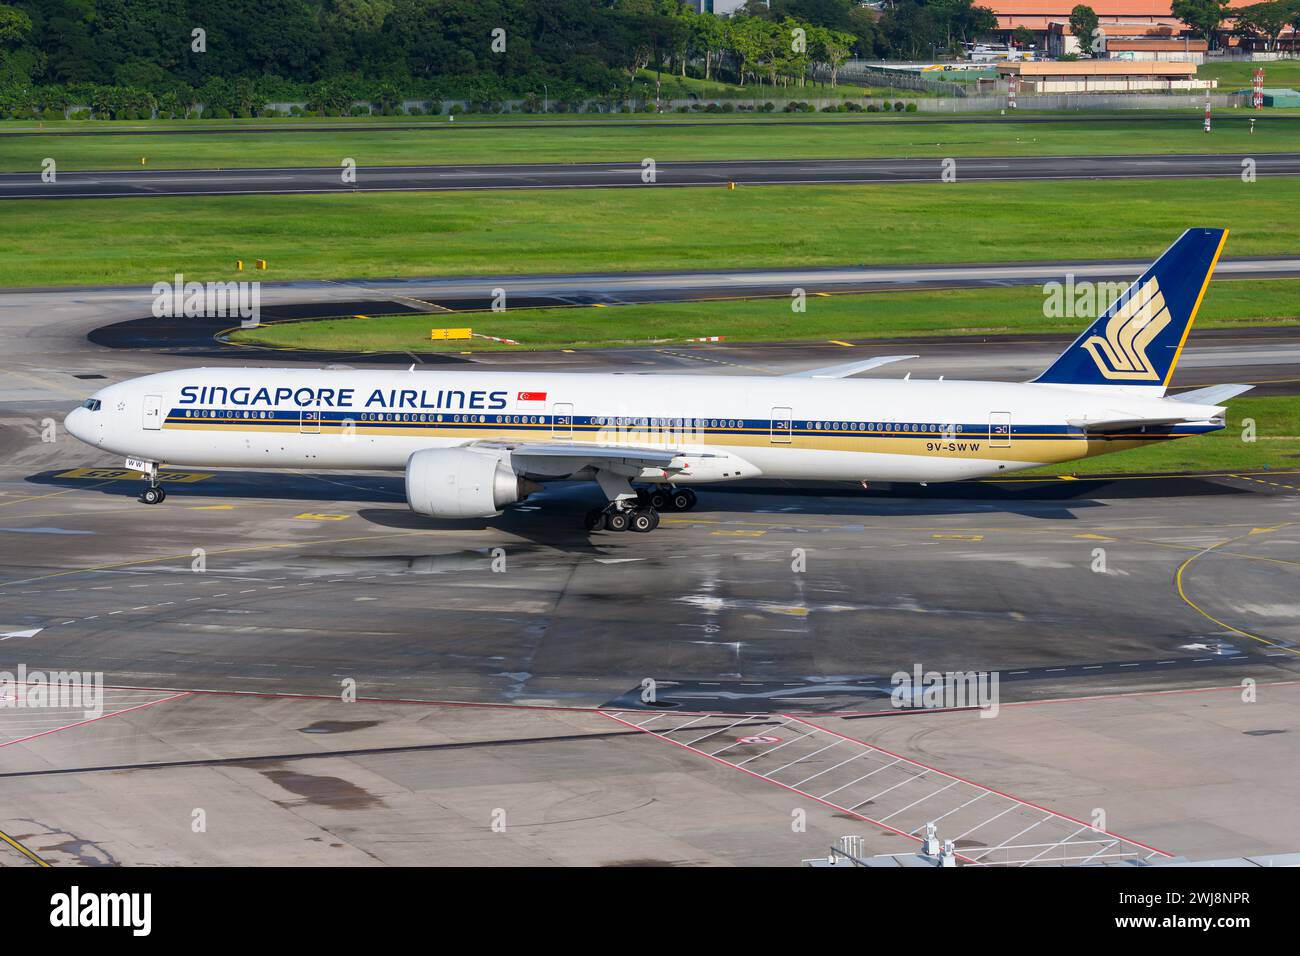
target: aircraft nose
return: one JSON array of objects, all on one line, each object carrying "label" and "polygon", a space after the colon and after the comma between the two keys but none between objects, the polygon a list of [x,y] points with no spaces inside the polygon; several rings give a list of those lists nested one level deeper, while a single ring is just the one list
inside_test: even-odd
[{"label": "aircraft nose", "polygon": [[67,433],[80,440],[86,442],[91,442],[89,422],[86,420],[90,413],[83,407],[79,407],[72,410],[65,418],[64,425]]}]

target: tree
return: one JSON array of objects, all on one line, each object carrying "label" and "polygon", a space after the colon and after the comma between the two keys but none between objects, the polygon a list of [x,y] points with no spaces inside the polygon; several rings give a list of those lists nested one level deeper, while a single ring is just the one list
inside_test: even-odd
[{"label": "tree", "polygon": [[1077,39],[1081,52],[1100,53],[1097,41],[1097,32],[1099,21],[1098,15],[1092,8],[1084,4],[1078,4],[1071,11],[1069,21],[1072,35]]},{"label": "tree", "polygon": [[1023,47],[1034,43],[1034,33],[1022,24],[1016,28],[1012,35],[1012,40],[1015,45]]},{"label": "tree", "polygon": [[0,4],[0,47],[7,49],[15,48],[23,44],[33,30],[33,24],[31,18],[24,10],[5,4]]},{"label": "tree", "polygon": [[1287,27],[1291,19],[1300,17],[1300,7],[1279,0],[1272,2],[1262,2],[1233,10],[1232,14],[1236,22],[1235,32],[1240,36],[1259,36],[1265,39],[1265,50],[1276,49],[1279,36]]},{"label": "tree", "polygon": [[855,35],[849,32],[817,27],[812,27],[809,31],[810,50],[813,55],[814,61],[825,66],[829,72],[831,87],[836,86],[839,69],[849,57],[856,39]]},{"label": "tree", "polygon": [[1196,35],[1206,39],[1210,47],[1217,47],[1217,33],[1227,14],[1228,8],[1227,0],[1172,0],[1171,11],[1173,16],[1187,25]]},{"label": "tree", "polygon": [[991,8],[968,4],[967,9],[963,12],[958,25],[959,35],[964,42],[973,42],[979,37],[993,33],[998,27],[997,15]]},{"label": "tree", "polygon": [[856,36],[855,50],[861,57],[872,58],[882,51],[883,42],[879,25],[874,11],[864,6],[855,6],[850,13],[850,30]]},{"label": "tree", "polygon": [[704,79],[711,79],[713,62],[716,55],[726,47],[726,35],[725,20],[710,13],[699,13],[690,17],[689,22],[693,47],[697,54],[702,52],[704,59]]}]

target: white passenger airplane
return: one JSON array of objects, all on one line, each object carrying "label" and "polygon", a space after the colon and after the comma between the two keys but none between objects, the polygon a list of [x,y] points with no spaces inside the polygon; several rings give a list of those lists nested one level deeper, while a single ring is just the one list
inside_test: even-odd
[{"label": "white passenger airplane", "polygon": [[1218,385],[1166,398],[1165,392],[1227,236],[1226,229],[1189,229],[1044,373],[1029,383],[850,379],[855,373],[916,356],[886,356],[778,377],[579,373],[311,370],[262,368],[181,370],[150,375],[105,387],[68,415],[65,428],[82,442],[121,455],[149,480],[140,500],[153,505],[166,498],[157,475],[162,463],[199,467],[405,470],[409,506],[417,513],[444,518],[489,517],[538,490],[538,481],[594,478],[609,502],[587,514],[587,529],[652,531],[661,510],[688,510],[696,501],[690,486],[762,477],[788,480],[945,481],[991,476],[1222,429],[1226,401],[1250,386]]}]

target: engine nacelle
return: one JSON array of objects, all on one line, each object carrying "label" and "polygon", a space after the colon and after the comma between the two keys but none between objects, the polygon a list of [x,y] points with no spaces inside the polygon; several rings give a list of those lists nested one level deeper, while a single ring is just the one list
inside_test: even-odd
[{"label": "engine nacelle", "polygon": [[411,510],[421,514],[444,518],[488,517],[498,514],[504,506],[520,501],[539,489],[537,485],[517,475],[497,455],[461,448],[421,450],[410,455],[406,469],[406,493]]}]

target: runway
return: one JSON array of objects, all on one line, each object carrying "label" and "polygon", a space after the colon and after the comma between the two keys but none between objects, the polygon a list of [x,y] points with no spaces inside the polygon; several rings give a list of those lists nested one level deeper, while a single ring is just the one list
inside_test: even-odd
[{"label": "runway", "polygon": [[525,189],[569,189],[621,187],[694,187],[727,185],[885,184],[950,182],[1241,177],[1245,160],[1254,162],[1257,177],[1300,175],[1300,153],[1263,152],[1256,154],[1185,154],[1030,157],[1025,156],[940,158],[749,160],[682,162],[654,162],[650,159],[619,163],[358,167],[352,180],[346,182],[340,168],[201,169],[197,170],[148,169],[94,172],[60,172],[54,182],[44,182],[41,173],[0,173],[0,199],[107,198],[154,196],[193,196]]}]

